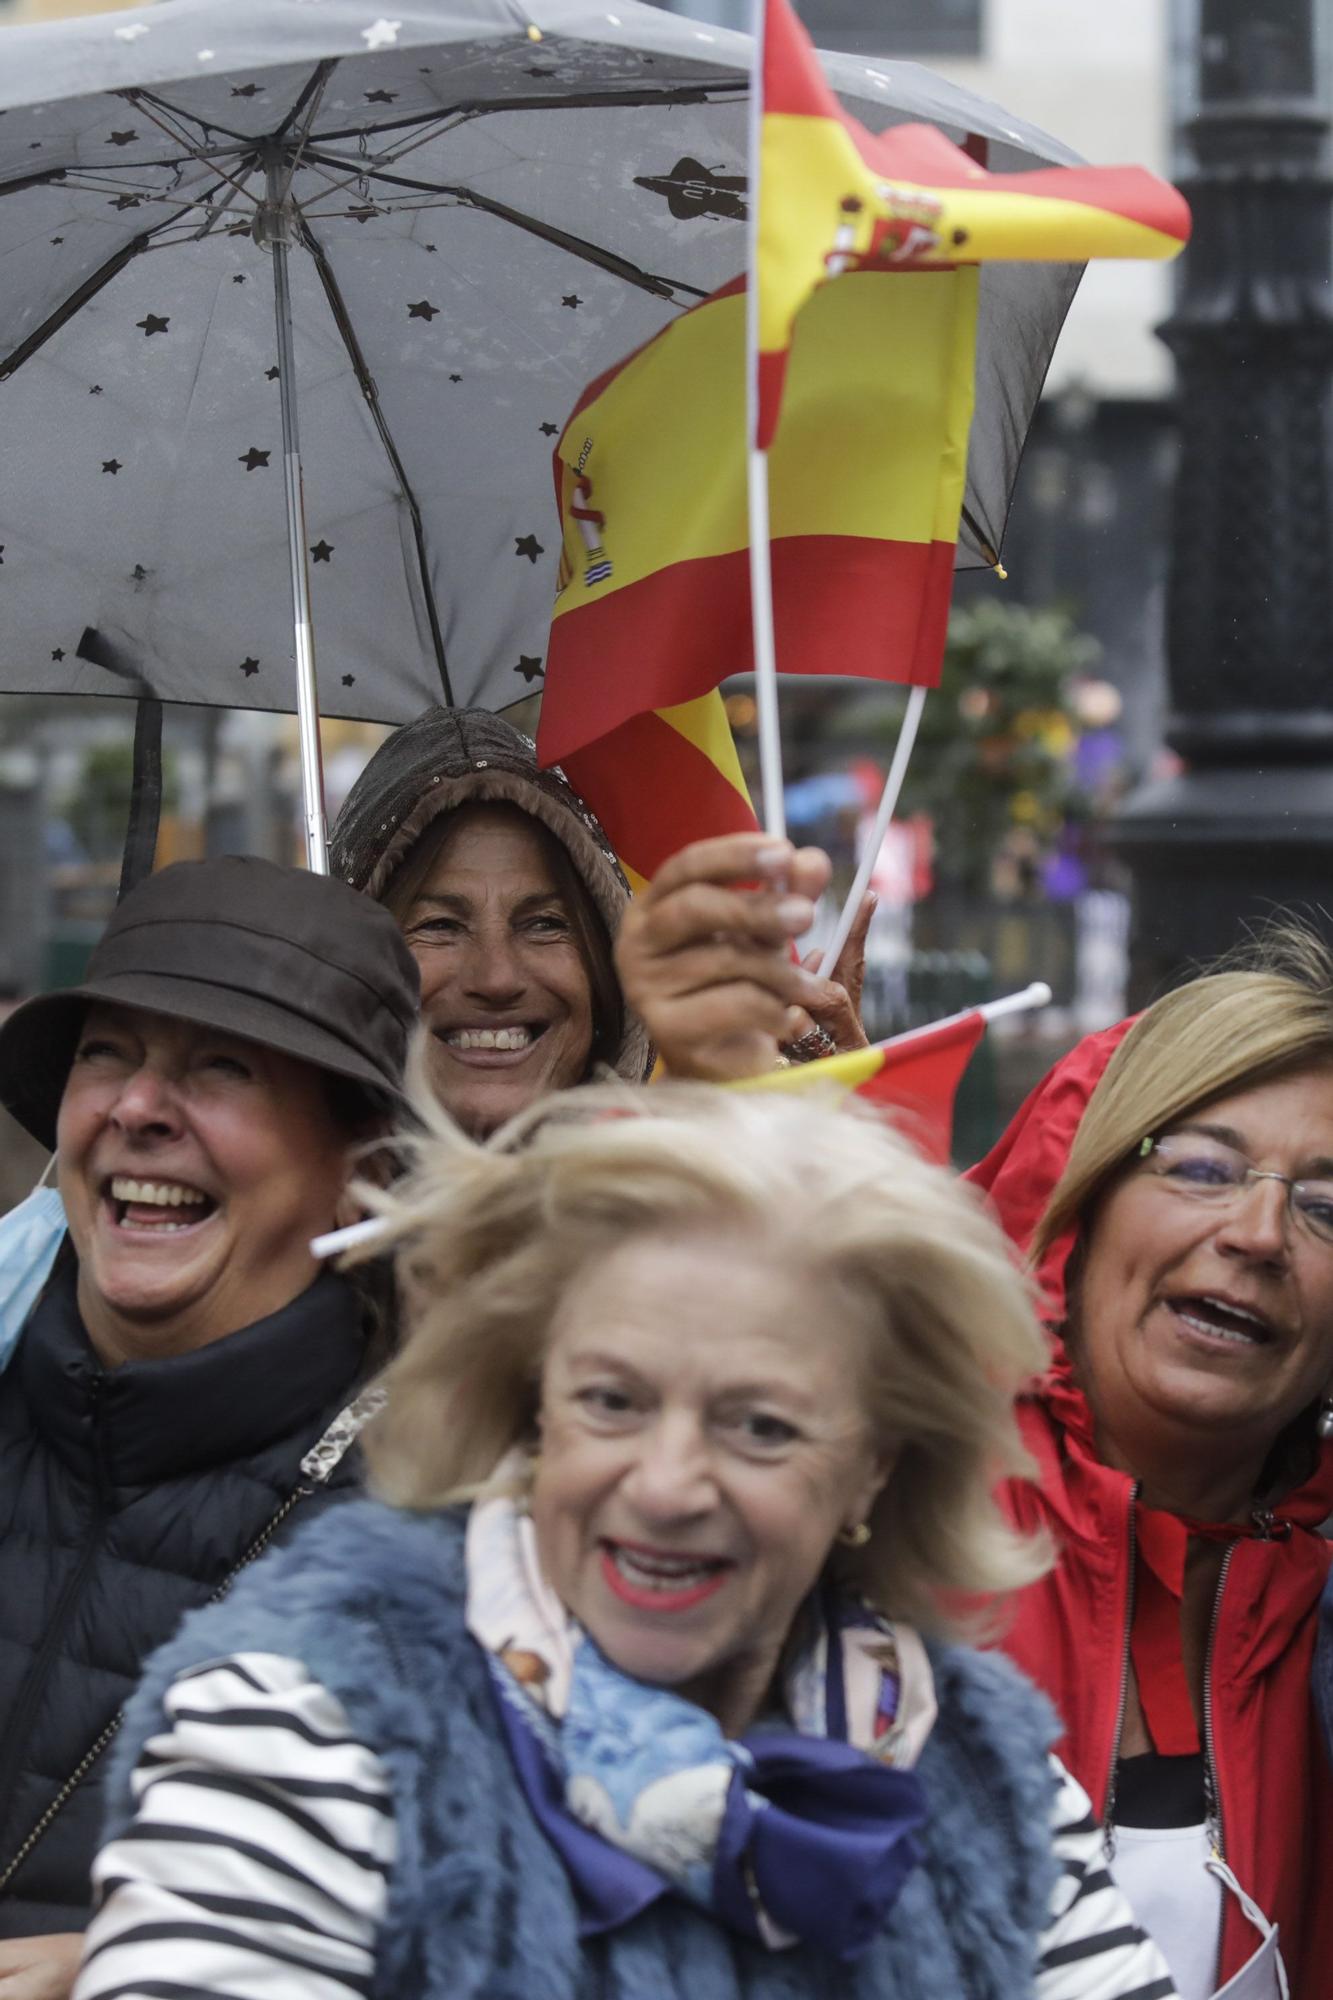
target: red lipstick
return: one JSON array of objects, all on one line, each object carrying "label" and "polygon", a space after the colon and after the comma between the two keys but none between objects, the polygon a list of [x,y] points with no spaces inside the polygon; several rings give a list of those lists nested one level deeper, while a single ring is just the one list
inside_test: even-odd
[{"label": "red lipstick", "polygon": [[607,1586],[618,1599],[637,1610],[670,1614],[684,1612],[713,1595],[727,1579],[731,1565],[723,1565],[701,1579],[677,1589],[636,1584],[623,1573],[616,1562],[613,1547],[603,1545],[601,1553],[602,1573]]}]

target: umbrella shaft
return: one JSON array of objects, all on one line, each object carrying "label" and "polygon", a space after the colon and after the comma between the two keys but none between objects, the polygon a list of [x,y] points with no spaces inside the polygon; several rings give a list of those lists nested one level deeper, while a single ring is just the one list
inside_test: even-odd
[{"label": "umbrella shaft", "polygon": [[300,455],[286,221],[280,184],[280,169],[275,165],[268,170],[272,232],[270,245],[273,262],[285,495],[297,689],[297,709],[307,864],[314,873],[328,873],[327,841],[314,643],[307,562],[303,484]]}]

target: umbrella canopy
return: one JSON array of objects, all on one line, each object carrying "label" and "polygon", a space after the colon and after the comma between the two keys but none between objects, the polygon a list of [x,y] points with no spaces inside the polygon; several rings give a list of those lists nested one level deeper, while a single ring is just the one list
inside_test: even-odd
[{"label": "umbrella canopy", "polygon": [[[307,573],[318,644],[320,707],[328,714],[401,722],[435,701],[503,707],[540,685],[560,541],[550,450],[583,385],[744,266],[749,39],[624,0],[435,0],[377,8],[370,0],[165,0],[141,11],[0,31],[0,690],[158,696],[175,701],[285,710],[296,706],[290,551]],[[1079,271],[1072,267],[988,266],[983,273],[978,392],[961,559],[976,561],[998,548],[1022,441]],[[873,128],[910,118],[985,141],[991,166],[1010,171],[1076,157],[1060,145],[915,65],[825,58],[843,102]],[[284,505],[284,423],[299,407],[306,523],[299,550]],[[277,262],[287,265],[292,343],[284,372],[273,306]]]}]

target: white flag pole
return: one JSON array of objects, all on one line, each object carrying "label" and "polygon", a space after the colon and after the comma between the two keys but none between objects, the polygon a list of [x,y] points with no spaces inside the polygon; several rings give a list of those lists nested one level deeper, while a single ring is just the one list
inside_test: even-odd
[{"label": "white flag pole", "polygon": [[919,1040],[933,1036],[941,1030],[978,1015],[989,1025],[999,1019],[1022,1012],[1037,1010],[1050,1004],[1053,996],[1051,988],[1044,982],[1032,982],[1024,989],[903,1032],[877,1045],[886,1051],[901,1049]]},{"label": "white flag pole", "polygon": [[859,910],[899,798],[914,745],[927,690],[918,686],[911,689],[890,768],[872,829],[866,842],[856,876],[842,910],[832,939],[824,954],[819,970],[819,977],[829,977],[846,941]]},{"label": "white flag pole", "polygon": [[765,829],[774,839],[786,839],[786,830],[773,613],[767,453],[757,447],[759,407],[759,221],[761,182],[765,0],[753,0],[754,47],[749,106],[749,196],[746,331],[747,487],[749,539],[749,569],[762,812]]},{"label": "white flag pole", "polygon": [[[1052,991],[1045,982],[1033,982],[1026,988],[917,1028],[908,1030],[878,1045],[886,1050],[897,1050],[979,1013],[987,1025],[1005,1016],[1041,1008],[1051,1003]],[[366,1243],[374,1242],[388,1233],[390,1225],[386,1217],[373,1217],[312,1239],[309,1247],[312,1255],[321,1260]]]}]

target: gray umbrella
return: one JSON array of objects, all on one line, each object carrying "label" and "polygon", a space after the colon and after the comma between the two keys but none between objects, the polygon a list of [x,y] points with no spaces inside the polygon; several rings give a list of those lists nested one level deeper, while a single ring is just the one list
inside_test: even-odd
[{"label": "gray umbrella", "polygon": [[[565,417],[586,382],[745,265],[747,39],[622,0],[415,0],[376,11],[376,0],[164,0],[158,7],[0,33],[0,690],[140,696],[300,712],[311,859],[322,854],[312,603],[325,713],[401,722],[435,701],[502,707],[540,684],[559,545],[549,454]],[[1021,445],[1078,272],[1065,266],[984,266],[978,392],[961,558],[990,561],[998,548]],[[997,170],[1073,160],[1070,151],[915,65],[824,59],[844,103],[872,127],[920,117],[986,142]]]}]

